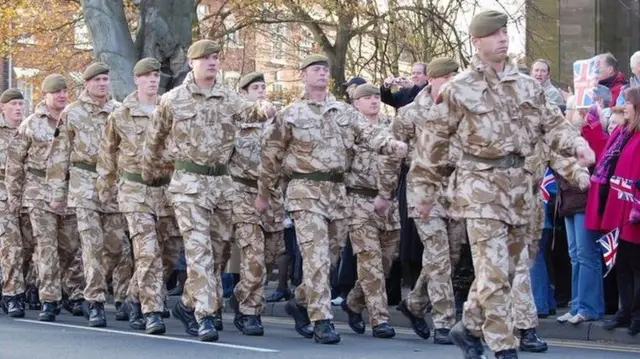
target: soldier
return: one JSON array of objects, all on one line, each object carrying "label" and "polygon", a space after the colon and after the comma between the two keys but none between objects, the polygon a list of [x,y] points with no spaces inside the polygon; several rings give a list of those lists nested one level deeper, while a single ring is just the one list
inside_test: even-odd
[{"label": "soldier", "polygon": [[[389,318],[385,280],[391,269],[392,261],[400,240],[400,222],[397,201],[393,200],[389,211],[384,215],[370,212],[378,193],[378,179],[386,164],[382,158],[372,151],[362,146],[354,146],[350,152],[351,165],[345,179],[346,188],[351,204],[351,217],[349,221],[349,236],[357,262],[357,281],[342,305],[343,310],[349,315],[349,325],[357,334],[365,333],[365,324],[361,313],[365,307],[368,309],[373,335],[378,338],[391,338],[395,336],[395,329],[388,324]],[[372,126],[379,126],[389,129],[391,123],[390,119],[380,113],[380,87],[367,84],[357,86],[352,93],[353,104]],[[396,171],[388,171],[391,178],[387,180],[393,183],[398,176],[399,170],[399,161],[395,160],[393,164]]]},{"label": "soldier", "polygon": [[243,100],[233,91],[222,84],[216,77],[219,65],[220,46],[209,40],[200,40],[191,45],[187,54],[192,70],[182,84],[162,96],[150,129],[147,133],[143,152],[142,175],[146,182],[159,175],[154,171],[160,159],[167,138],[171,139],[171,152],[175,159],[175,171],[168,189],[171,194],[176,217],[183,238],[188,275],[182,298],[173,310],[173,315],[184,323],[187,334],[199,337],[203,341],[215,341],[219,338],[214,322],[214,314],[219,313],[221,302],[217,289],[220,278],[215,275],[217,263],[213,258],[221,258],[225,239],[220,231],[230,232],[222,227],[227,216],[230,224],[232,206],[218,209],[234,191],[234,185],[228,173],[227,165],[233,150],[236,131],[235,122],[237,118],[245,118],[257,122],[265,122],[264,110]]},{"label": "soldier", "polygon": [[[434,107],[430,111],[417,146],[411,169],[414,191],[419,200],[421,214],[425,219],[440,197],[440,187],[448,179],[448,196],[451,200],[449,210],[452,217],[465,219],[470,242],[476,276],[464,308],[463,321],[455,325],[450,334],[451,340],[462,349],[467,358],[485,358],[481,336],[498,358],[517,358],[517,340],[513,334],[511,295],[510,290],[515,267],[521,253],[534,207],[533,180],[532,170],[524,167],[525,159],[533,154],[537,142],[544,142],[551,150],[568,157],[575,155],[584,166],[594,162],[594,154],[583,139],[562,116],[559,110],[545,100],[542,88],[531,78],[518,72],[517,67],[508,60],[507,15],[496,11],[485,11],[475,16],[470,25],[472,41],[477,50],[470,68],[457,76],[443,87]],[[451,163],[455,163],[455,170],[451,174]]]},{"label": "soldier", "polygon": [[[151,182],[142,181],[140,165],[145,132],[150,126],[150,117],[158,102],[157,92],[159,87],[161,65],[155,58],[145,58],[136,63],[133,70],[137,90],[125,98],[123,105],[114,111],[107,119],[98,156],[97,169],[98,176],[96,187],[100,200],[107,205],[111,200],[111,189],[117,179],[119,211],[123,213],[127,221],[135,260],[135,272],[129,286],[128,294],[130,302],[129,320],[133,329],[145,329],[146,334],[163,334],[166,330],[162,317],[164,306],[164,275],[159,233],[160,229],[159,222],[166,216],[165,207],[164,188],[170,183],[170,176],[160,177]],[[164,162],[162,166],[171,170],[172,164]],[[163,238],[170,240],[167,233]]]},{"label": "soldier", "polygon": [[100,202],[96,188],[97,173],[96,168],[99,147],[106,119],[117,107],[117,103],[109,98],[109,68],[105,63],[97,62],[88,66],[83,73],[85,88],[78,100],[66,107],[60,117],[60,127],[52,146],[50,164],[47,170],[47,178],[51,185],[53,192],[51,206],[54,210],[61,210],[68,194],[68,207],[75,208],[82,249],[84,274],[86,281],[84,296],[88,304],[87,313],[90,327],[103,327],[107,325],[104,310],[107,292],[107,278],[112,274],[114,285],[114,295],[117,310],[116,320],[127,319],[122,307],[132,270],[131,244],[125,234],[122,214],[117,212],[117,205],[114,199],[106,205]]},{"label": "soldier", "polygon": [[[413,330],[421,337],[427,340],[430,336],[430,330],[424,318],[431,300],[433,310],[434,344],[452,344],[448,333],[455,323],[455,306],[452,282],[452,264],[449,241],[460,243],[459,238],[454,238],[448,229],[449,223],[446,209],[447,203],[442,196],[427,220],[421,220],[412,192],[411,176],[407,179],[408,216],[414,219],[424,248],[422,262],[423,267],[414,288],[397,308],[410,320]],[[429,85],[421,91],[412,104],[408,105],[394,120],[393,130],[395,138],[408,142],[413,147],[420,134],[428,113],[440,91],[441,87],[457,73],[459,66],[452,58],[441,57],[432,60],[428,66]],[[456,248],[457,255],[459,259],[459,248]]]},{"label": "soldier", "polygon": [[[264,331],[260,316],[264,310],[264,285],[266,278],[266,266],[274,263],[277,256],[284,248],[283,230],[284,210],[282,191],[274,191],[275,197],[270,199],[274,204],[270,213],[260,213],[256,211],[255,204],[257,189],[258,167],[260,163],[260,144],[264,130],[269,122],[256,122],[240,119],[235,142],[235,149],[230,162],[230,173],[237,187],[237,193],[234,197],[233,208],[233,220],[235,236],[240,250],[240,280],[234,288],[234,301],[230,301],[236,312],[234,323],[238,329],[246,335],[263,335]],[[264,74],[255,72],[243,77],[238,84],[241,94],[250,101],[266,100]]]},{"label": "soldier", "polygon": [[[63,292],[68,296],[66,301],[63,300],[63,307],[74,316],[84,316],[82,305],[84,301],[83,292],[85,285],[82,262],[82,251],[80,247],[74,254],[68,269],[62,268],[62,286]],[[71,213],[72,209],[67,209],[67,214],[62,218],[63,226],[68,228],[61,231],[63,235],[73,233],[77,233],[78,228],[75,214]],[[65,241],[66,239],[59,239],[59,241]]]},{"label": "soldier", "polygon": [[[61,280],[64,271],[69,268],[80,245],[73,218],[67,218],[65,227],[64,209],[54,209],[49,206],[52,193],[49,185],[46,180],[46,171],[50,150],[60,115],[67,103],[68,97],[66,80],[62,75],[52,74],[45,78],[41,87],[45,99],[36,106],[35,113],[22,122],[15,136],[8,154],[6,176],[8,187],[9,200],[13,203],[22,203],[22,207],[27,208],[34,238],[37,244],[37,273],[39,281],[39,297],[42,302],[42,310],[39,316],[39,321],[54,321],[59,304],[62,299]],[[69,288],[73,291],[77,288]]]},{"label": "soldier", "polygon": [[[295,223],[296,235],[303,261],[303,283],[296,288],[296,296],[286,304],[286,312],[294,318],[296,331],[303,336],[324,344],[338,343],[340,338],[332,323],[331,300],[329,280],[330,267],[337,262],[340,245],[346,241],[349,215],[344,184],[344,173],[348,169],[347,152],[356,143],[378,152],[406,155],[406,145],[383,134],[373,136],[377,131],[352,107],[336,100],[327,90],[329,82],[329,65],[327,57],[320,55],[310,55],[303,60],[300,67],[302,80],[305,85],[305,96],[281,111],[272,126],[268,127],[262,147],[256,203],[257,210],[264,211],[269,207],[269,199],[277,193],[282,171],[290,180],[285,197],[287,209]],[[375,207],[380,213],[388,209],[391,190],[387,188],[381,190],[375,201]],[[312,320],[315,325],[311,331],[309,325]]]},{"label": "soldier", "polygon": [[13,138],[22,119],[24,103],[24,97],[18,89],[13,88],[5,91],[0,95],[0,105],[2,112],[0,119],[0,267],[2,267],[2,294],[6,311],[12,318],[22,318],[25,314],[25,281],[23,269],[25,261],[30,261],[30,257],[25,255],[22,235],[20,231],[20,213],[21,205],[20,201],[9,202],[5,178],[5,167],[10,143]]}]

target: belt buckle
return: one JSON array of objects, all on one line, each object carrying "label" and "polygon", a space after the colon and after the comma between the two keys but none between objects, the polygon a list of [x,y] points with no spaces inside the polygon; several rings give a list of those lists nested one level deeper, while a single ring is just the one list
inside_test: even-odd
[{"label": "belt buckle", "polygon": [[207,166],[207,176],[215,176],[217,172],[217,166],[213,165],[215,166]]}]

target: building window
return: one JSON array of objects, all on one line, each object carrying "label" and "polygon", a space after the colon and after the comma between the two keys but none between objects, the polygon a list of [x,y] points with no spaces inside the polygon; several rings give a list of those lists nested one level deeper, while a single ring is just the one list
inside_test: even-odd
[{"label": "building window", "polygon": [[302,33],[300,45],[300,48],[303,52],[308,53],[312,51],[314,42],[313,37],[310,32],[303,28]]},{"label": "building window", "polygon": [[278,84],[274,83],[272,86],[272,91],[275,92],[281,92],[283,91],[283,87],[282,84]]},{"label": "building window", "polygon": [[273,24],[271,27],[272,54],[272,58],[280,60],[284,58],[285,43],[286,35],[286,29],[284,24]]}]

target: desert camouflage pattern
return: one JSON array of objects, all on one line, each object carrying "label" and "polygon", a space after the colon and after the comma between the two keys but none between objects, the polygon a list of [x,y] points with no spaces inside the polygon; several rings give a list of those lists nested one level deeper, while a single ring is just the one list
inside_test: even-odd
[{"label": "desert camouflage pattern", "polygon": [[[467,158],[464,154],[487,159],[496,159],[515,154],[526,158],[534,155],[536,143],[541,140],[553,151],[566,156],[574,155],[576,146],[588,144],[564,118],[557,107],[546,102],[542,88],[530,77],[520,74],[516,66],[508,62],[500,77],[476,56],[472,61],[472,66],[444,85],[436,105],[431,109],[416,147],[416,153],[413,159],[409,177],[415,197],[434,205],[439,199],[443,182],[448,182],[447,196],[451,201],[448,213],[454,218],[480,218],[498,220],[511,225],[523,225],[528,222],[533,204],[534,173],[525,166],[518,168],[500,168],[494,165]],[[451,163],[455,163],[455,171],[449,176]]]},{"label": "desert camouflage pattern", "polygon": [[85,90],[76,101],[65,108],[60,117],[59,135],[53,141],[47,174],[47,178],[53,190],[53,200],[58,201],[68,200],[68,208],[83,208],[106,213],[117,213],[117,205],[115,197],[116,190],[115,185],[111,188],[112,194],[110,203],[104,204],[99,200],[96,188],[97,172],[77,167],[73,164],[80,163],[90,166],[96,166],[98,159],[99,148],[107,118],[118,106],[117,102],[110,100],[104,105],[97,104],[90,96]]},{"label": "desert camouflage pattern", "polygon": [[[84,274],[82,260],[82,250],[80,247],[73,253],[61,253],[61,257],[65,256],[65,258],[72,257],[71,261],[67,267],[61,267],[62,271],[62,284],[63,292],[67,294],[69,300],[79,300],[84,298],[83,293],[85,287]],[[75,215],[69,215],[62,217],[62,225],[59,234],[59,242],[66,243],[73,243],[72,236],[79,243],[80,239],[79,239],[77,223]]]},{"label": "desert camouflage pattern", "polygon": [[[232,185],[226,189],[223,195],[223,200],[213,212],[210,231],[211,235],[215,266],[214,275],[219,279],[226,268],[231,256],[233,234],[232,213],[232,197],[235,192]],[[218,280],[216,284],[216,293],[218,294],[215,300],[215,306],[219,312],[223,306],[223,290],[222,281]],[[230,176],[225,176],[225,181],[231,181]]]},{"label": "desert camouflage pattern", "polygon": [[[391,131],[396,139],[407,143],[408,147],[408,153],[411,154],[414,152],[416,144],[421,132],[425,120],[427,119],[430,108],[434,105],[432,94],[432,87],[429,85],[422,89],[411,103],[398,109],[397,115],[394,118],[391,127]],[[407,156],[406,162],[409,166],[411,162],[411,156]]]},{"label": "desert camouflage pattern", "polygon": [[37,270],[37,260],[38,262],[36,247],[36,241],[33,235],[33,231],[30,219],[29,213],[24,210],[28,210],[23,207],[19,220],[20,233],[22,237],[24,268],[23,272],[25,273],[24,278],[27,289],[34,286],[37,286],[38,275]]},{"label": "desert camouflage pattern", "polygon": [[163,283],[166,283],[171,275],[178,260],[178,255],[179,255],[183,245],[182,240],[175,217],[173,216],[164,216],[157,219],[156,227],[160,250],[162,256],[163,270]]}]

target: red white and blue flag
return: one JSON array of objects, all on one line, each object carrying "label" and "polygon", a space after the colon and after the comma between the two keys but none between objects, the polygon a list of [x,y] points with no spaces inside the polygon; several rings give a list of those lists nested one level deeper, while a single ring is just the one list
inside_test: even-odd
[{"label": "red white and blue flag", "polygon": [[607,271],[604,276],[605,278],[614,266],[615,264],[618,246],[619,229],[617,228],[604,236],[598,240],[598,242],[602,248],[603,255]]},{"label": "red white and blue flag", "polygon": [[640,199],[635,196],[633,192],[634,183],[630,180],[616,176],[612,176],[610,180],[610,188],[617,192],[617,198],[625,201],[640,204]]},{"label": "red white and blue flag", "polygon": [[595,103],[594,98],[593,89],[598,85],[599,69],[598,64],[601,58],[597,56],[590,59],[576,61],[573,65],[574,75],[574,91],[576,108],[588,108]]},{"label": "red white and blue flag", "polygon": [[551,192],[555,192],[556,180],[551,168],[547,168],[544,175],[543,179],[540,185],[541,196],[542,196],[544,203],[548,203],[551,198]]}]

